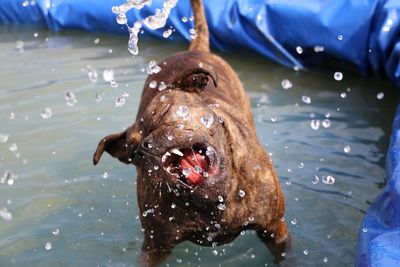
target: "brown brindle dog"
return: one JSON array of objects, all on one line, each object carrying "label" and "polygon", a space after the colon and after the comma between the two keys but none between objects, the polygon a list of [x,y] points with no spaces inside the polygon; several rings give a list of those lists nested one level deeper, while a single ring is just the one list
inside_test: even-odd
[{"label": "brown brindle dog", "polygon": [[[168,255],[175,245],[186,240],[207,246],[224,244],[232,241],[242,231],[248,229],[256,230],[259,236],[267,245],[279,260],[280,254],[284,249],[288,234],[286,225],[283,219],[285,206],[284,199],[275,171],[264,149],[257,139],[250,105],[240,81],[231,67],[223,59],[209,52],[209,42],[208,29],[201,0],[191,0],[196,24],[197,38],[193,40],[188,51],[175,54],[158,63],[162,70],[158,73],[149,75],[145,84],[137,117],[135,123],[124,132],[107,136],[101,140],[94,155],[93,162],[97,164],[104,150],[126,164],[135,164],[137,168],[137,191],[142,225],[145,230],[142,251],[143,265],[156,266]],[[151,81],[165,84],[166,89],[160,91],[149,87]]]}]

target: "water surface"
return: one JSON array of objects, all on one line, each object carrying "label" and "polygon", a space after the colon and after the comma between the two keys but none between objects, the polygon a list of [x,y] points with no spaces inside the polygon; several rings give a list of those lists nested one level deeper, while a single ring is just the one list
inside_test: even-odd
[{"label": "water surface", "polygon": [[[142,240],[135,189],[136,175],[134,167],[121,164],[107,155],[96,168],[92,166],[92,155],[100,138],[110,133],[120,131],[131,124],[134,120],[146,74],[142,70],[150,60],[158,60],[187,47],[183,44],[149,39],[140,41],[140,54],[133,59],[126,48],[126,37],[76,32],[51,33],[41,29],[3,26],[0,30],[0,78],[0,133],[10,135],[7,143],[0,143],[0,178],[6,172],[10,173],[9,181],[0,184],[0,210],[6,208],[13,216],[12,220],[0,219],[0,266],[136,266]],[[293,256],[298,266],[350,266],[354,264],[358,231],[363,216],[385,182],[384,161],[397,97],[388,83],[345,73],[342,81],[335,80],[332,73],[296,72],[271,63],[259,56],[223,54],[238,73],[251,100],[259,138],[269,153],[277,169],[287,201],[286,218],[293,241]],[[251,231],[246,231],[231,244],[214,248],[203,248],[188,242],[178,245],[164,265],[171,266],[274,266],[270,253]],[[118,87],[114,87],[102,77],[105,69],[112,69]],[[67,91],[75,94],[78,103],[69,107],[65,98]],[[95,70],[98,75],[97,82],[91,82],[87,74]],[[287,78],[293,85],[289,90],[283,89],[281,83]],[[51,110],[51,118],[47,113],[40,115],[46,107]],[[120,107],[115,107],[118,98],[125,98],[125,104],[118,100]],[[385,93],[383,99],[376,98],[379,92]]]}]

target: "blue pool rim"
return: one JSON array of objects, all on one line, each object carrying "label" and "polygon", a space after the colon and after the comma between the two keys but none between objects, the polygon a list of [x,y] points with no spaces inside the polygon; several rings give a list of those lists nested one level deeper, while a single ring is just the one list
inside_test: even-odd
[{"label": "blue pool rim", "polygon": [[[357,1],[339,0],[332,1],[306,0],[291,1],[287,0],[276,1],[240,0],[224,0],[223,5],[214,0],[204,0],[205,8],[210,30],[211,41],[213,48],[224,51],[245,49],[253,51],[288,67],[302,69],[307,67],[312,68],[335,66],[339,70],[346,68],[357,69],[362,75],[376,75],[383,76],[390,80],[397,89],[400,85],[400,42],[398,37],[400,32],[400,0],[361,0]],[[356,266],[400,266],[400,165],[398,164],[400,156],[400,105],[395,113],[390,145],[387,155],[386,163],[387,184],[370,208],[360,227]],[[44,25],[55,32],[64,29],[76,29],[94,32],[127,33],[126,28],[114,22],[116,15],[111,12],[111,7],[124,3],[124,0],[97,1],[93,0],[45,0],[27,1],[3,0],[0,6],[0,24],[27,24]],[[182,22],[181,17],[190,17],[191,11],[188,0],[181,0],[172,11],[166,27],[172,26],[176,31],[171,38],[189,40],[189,29],[194,27],[192,21]],[[132,10],[127,15],[130,22],[143,18],[154,13],[156,7],[161,8],[163,0],[153,0],[151,7],[147,6],[140,11]],[[151,35],[161,38],[164,30],[146,31],[144,35]],[[317,45],[324,48],[323,53],[318,53],[314,50]],[[295,51],[298,46],[304,51],[300,54]]]}]

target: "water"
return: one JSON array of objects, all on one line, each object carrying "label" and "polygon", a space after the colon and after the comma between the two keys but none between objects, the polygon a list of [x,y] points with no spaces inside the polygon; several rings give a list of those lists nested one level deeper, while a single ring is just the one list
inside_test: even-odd
[{"label": "water", "polygon": [[[186,48],[183,44],[143,39],[141,53],[133,59],[127,50],[125,37],[73,32],[52,33],[36,28],[4,28],[0,29],[1,62],[8,62],[0,66],[1,87],[0,94],[0,117],[2,141],[0,145],[0,176],[8,173],[0,187],[0,266],[136,266],[143,235],[140,224],[135,191],[136,175],[134,167],[125,165],[105,155],[97,167],[92,167],[92,155],[101,137],[113,132],[118,132],[133,123],[149,62]],[[294,258],[298,266],[350,266],[354,264],[358,230],[363,216],[385,181],[384,159],[397,97],[392,88],[383,82],[357,77],[350,73],[344,73],[341,82],[334,79],[334,71],[323,74],[295,72],[278,66],[256,56],[223,55],[237,71],[250,97],[259,138],[268,151],[277,169],[287,202],[286,218],[293,241],[293,253],[287,256]],[[275,266],[269,253],[252,231],[245,231],[231,244],[213,248],[200,247],[188,242],[178,245],[163,266]],[[113,70],[113,77],[119,86],[114,88],[108,81],[98,78],[106,70]],[[51,116],[45,120],[41,114],[47,108],[51,110]],[[302,102],[303,95],[313,99],[311,103]],[[239,191],[240,197],[245,197],[250,192]],[[346,92],[346,98],[341,97],[341,92]]]}]

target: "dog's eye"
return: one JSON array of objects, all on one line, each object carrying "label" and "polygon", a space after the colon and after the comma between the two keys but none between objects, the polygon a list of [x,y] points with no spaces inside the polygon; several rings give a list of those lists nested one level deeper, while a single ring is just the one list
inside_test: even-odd
[{"label": "dog's eye", "polygon": [[209,83],[211,78],[214,86],[217,87],[217,75],[213,74],[210,72],[206,70],[199,68],[195,68],[197,69],[192,69],[186,72],[177,79],[172,84],[174,88],[179,88],[188,91],[202,91]]}]

